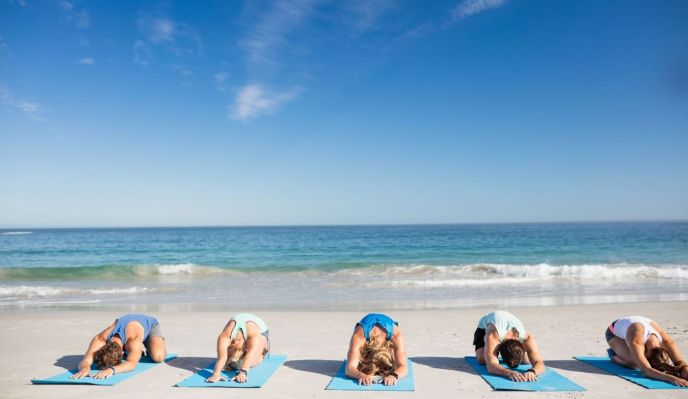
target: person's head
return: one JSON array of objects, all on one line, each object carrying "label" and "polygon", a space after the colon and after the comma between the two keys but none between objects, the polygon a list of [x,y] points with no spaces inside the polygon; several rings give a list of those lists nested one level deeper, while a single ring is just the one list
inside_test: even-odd
[{"label": "person's head", "polygon": [[647,357],[648,361],[653,369],[678,377],[681,377],[681,369],[688,366],[684,365],[686,364],[674,365],[670,358],[668,353],[665,349],[661,347],[657,347],[650,350]]},{"label": "person's head", "polygon": [[502,342],[499,346],[499,352],[504,362],[511,368],[515,368],[522,363],[524,356],[525,351],[523,344],[519,341],[515,339],[507,339]]},{"label": "person's head", "polygon": [[394,356],[393,343],[389,341],[384,337],[375,337],[368,341],[362,346],[360,352],[361,356],[357,369],[363,373],[369,375],[379,375],[386,376],[393,372],[395,368],[395,361]]},{"label": "person's head", "polygon": [[236,339],[231,341],[230,345],[227,350],[228,357],[224,368],[227,370],[238,370],[242,368],[243,360],[245,353],[244,343],[242,339],[240,343],[240,341]]},{"label": "person's head", "polygon": [[112,367],[116,365],[120,364],[123,356],[123,350],[121,345],[113,340],[110,340],[101,348],[94,353],[94,360],[98,367],[102,370]]}]

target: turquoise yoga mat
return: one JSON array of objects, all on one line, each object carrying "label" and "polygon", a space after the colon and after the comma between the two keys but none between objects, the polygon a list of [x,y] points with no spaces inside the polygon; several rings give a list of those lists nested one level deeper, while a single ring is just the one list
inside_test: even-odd
[{"label": "turquoise yoga mat", "polygon": [[[550,368],[546,368],[544,374],[538,376],[538,380],[533,382],[515,382],[505,377],[488,374],[486,366],[480,365],[475,357],[465,357],[465,361],[495,390],[524,391],[585,391],[586,389],[578,385],[559,374]],[[516,369],[522,372],[527,370],[532,366],[528,365],[521,365]]]},{"label": "turquoise yoga mat", "polygon": [[358,381],[350,378],[345,375],[346,361],[344,361],[336,374],[326,388],[328,390],[364,391],[415,391],[412,362],[409,358],[408,363],[408,372],[407,376],[399,380],[396,385],[386,386],[381,383],[377,383],[367,386],[358,384]]},{"label": "turquoise yoga mat", "polygon": [[212,375],[215,362],[211,363],[208,367],[198,371],[198,372],[176,384],[177,387],[218,388],[259,388],[263,386],[274,373],[287,359],[286,355],[272,354],[257,366],[250,369],[247,382],[243,383],[239,383],[230,380],[236,375],[236,371],[223,371],[222,373],[228,379],[225,381],[220,381],[213,383],[208,383],[205,380]]},{"label": "turquoise yoga mat", "polygon": [[688,389],[688,387],[680,387],[664,381],[655,380],[645,377],[639,370],[627,368],[613,363],[608,357],[595,357],[581,356],[574,358],[587,364],[612,374],[649,389]]},{"label": "turquoise yoga mat", "polygon": [[[56,384],[87,385],[92,385],[113,386],[136,375],[146,371],[162,363],[155,363],[147,356],[143,356],[137,366],[133,371],[114,375],[105,379],[95,379],[90,377],[85,377],[75,380],[70,378],[79,370],[73,369],[68,371],[46,379],[33,379],[30,381],[34,384]],[[166,362],[177,357],[175,354],[169,354],[165,359]],[[91,375],[93,375],[99,370],[93,365]]]}]

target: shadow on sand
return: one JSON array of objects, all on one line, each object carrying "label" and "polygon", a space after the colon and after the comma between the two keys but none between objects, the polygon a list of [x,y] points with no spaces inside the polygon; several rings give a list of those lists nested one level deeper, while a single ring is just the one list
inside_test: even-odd
[{"label": "shadow on sand", "polygon": [[83,353],[78,355],[66,355],[61,357],[55,361],[54,366],[62,367],[67,370],[77,369],[79,363],[83,357]]},{"label": "shadow on sand", "polygon": [[607,375],[611,374],[599,369],[598,369],[583,362],[573,359],[569,360],[545,360],[545,366],[552,367],[558,369],[578,372],[585,373]]},{"label": "shadow on sand", "polygon": [[291,360],[284,363],[285,366],[295,370],[319,374],[331,377],[335,375],[342,363],[342,360],[334,360],[312,359],[306,359],[302,360]]},{"label": "shadow on sand", "polygon": [[459,371],[474,374],[476,374],[472,368],[465,362],[463,357],[411,357],[410,359],[415,363],[442,370]]},{"label": "shadow on sand", "polygon": [[212,367],[216,358],[210,357],[178,357],[174,359],[167,362],[168,365],[174,367],[185,370],[190,371],[195,373],[200,370],[208,367]]}]

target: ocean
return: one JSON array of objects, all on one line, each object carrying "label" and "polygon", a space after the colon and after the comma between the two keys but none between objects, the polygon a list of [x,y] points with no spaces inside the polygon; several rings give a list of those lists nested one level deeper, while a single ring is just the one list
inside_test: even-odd
[{"label": "ocean", "polygon": [[467,224],[443,225],[249,227],[74,229],[0,229],[0,308],[11,309],[70,307],[101,308],[111,306],[130,309],[167,308],[325,309],[350,310],[455,308],[477,306],[540,306],[569,304],[688,299],[688,222],[620,223]]}]

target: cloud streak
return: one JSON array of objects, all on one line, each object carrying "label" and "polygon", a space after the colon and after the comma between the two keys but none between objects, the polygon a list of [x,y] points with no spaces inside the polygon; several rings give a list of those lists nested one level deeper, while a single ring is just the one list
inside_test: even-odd
[{"label": "cloud streak", "polygon": [[91,23],[91,18],[89,13],[86,9],[78,7],[72,2],[64,0],[58,2],[58,5],[62,10],[65,13],[67,21],[71,23],[80,28],[88,28]]},{"label": "cloud streak", "polygon": [[350,13],[353,17],[351,23],[355,32],[359,34],[372,28],[374,28],[378,20],[386,13],[392,10],[397,6],[394,0],[353,0],[351,1],[344,2],[344,9]]},{"label": "cloud streak", "polygon": [[213,75],[213,78],[215,82],[215,87],[217,91],[222,92],[226,92],[227,90],[226,86],[226,82],[229,76],[226,72],[222,71],[219,71]]},{"label": "cloud streak", "polygon": [[45,121],[44,115],[45,109],[41,104],[23,99],[19,98],[7,87],[3,84],[0,83],[0,104],[15,110],[19,110],[28,117],[36,120]]},{"label": "cloud streak", "polygon": [[161,48],[170,53],[178,57],[199,55],[203,55],[203,42],[201,36],[194,28],[187,24],[177,22],[170,18],[165,16],[152,17],[140,11],[137,23],[139,33],[139,37],[134,43],[133,49],[134,53],[134,62],[143,66],[148,66],[152,63],[156,49]]},{"label": "cloud streak", "polygon": [[93,58],[89,57],[85,57],[78,60],[76,61],[80,64],[90,66],[95,64],[95,60]]},{"label": "cloud streak", "polygon": [[268,114],[276,110],[283,104],[296,98],[302,90],[298,86],[287,91],[281,92],[270,91],[258,84],[248,84],[243,87],[236,96],[234,104],[229,107],[229,115],[232,119],[244,122],[248,121],[258,116]]},{"label": "cloud streak", "polygon": [[294,1],[278,0],[273,3],[271,8],[264,13],[261,9],[260,17],[253,27],[240,44],[247,53],[249,61],[254,63],[275,64],[288,44],[288,36],[301,26],[314,11],[318,0],[298,0]]},{"label": "cloud streak", "polygon": [[452,20],[456,22],[464,19],[470,16],[478,14],[491,9],[497,8],[505,4],[506,0],[465,0],[456,6],[452,12]]}]

